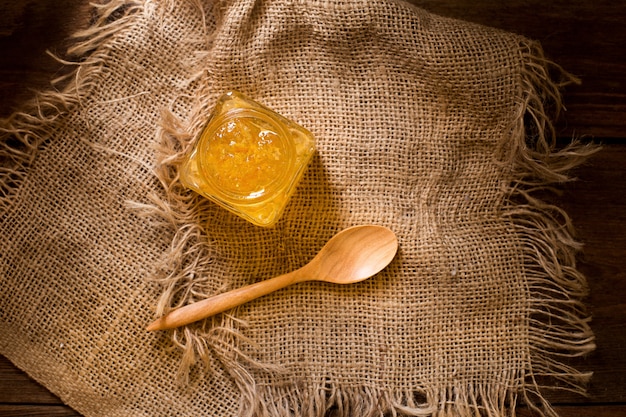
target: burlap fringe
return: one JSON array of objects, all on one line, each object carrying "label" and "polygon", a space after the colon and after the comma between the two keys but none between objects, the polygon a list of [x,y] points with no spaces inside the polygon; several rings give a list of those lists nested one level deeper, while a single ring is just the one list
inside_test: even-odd
[{"label": "burlap fringe", "polygon": [[509,415],[515,415],[516,395],[503,387],[489,387],[482,385],[456,385],[420,392],[391,392],[370,387],[338,388],[328,381],[321,381],[319,386],[313,388],[308,386],[300,388],[295,384],[289,387],[258,387],[252,398],[246,398],[249,402],[248,406],[242,410],[240,416],[251,417],[320,417],[324,416],[333,417],[395,417],[404,416],[427,417],[501,417]]},{"label": "burlap fringe", "polygon": [[425,417],[497,417],[512,416],[516,415],[517,394],[503,386],[467,385],[453,385],[421,391],[395,392],[364,386],[360,387],[340,388],[328,381],[321,381],[317,387],[304,386],[300,388],[295,384],[288,387],[257,387],[255,391],[244,392],[246,404],[239,415],[247,417],[354,417],[398,417],[402,416]]},{"label": "burlap fringe", "polygon": [[[152,205],[129,203],[140,214],[162,222],[172,233],[172,244],[157,265],[150,279],[161,286],[162,293],[156,305],[155,313],[158,317],[177,307],[203,299],[209,296],[229,289],[211,281],[208,269],[213,261],[214,250],[202,228],[208,221],[201,216],[208,211],[203,206],[213,204],[185,189],[180,182],[177,167],[192,144],[193,136],[190,132],[196,132],[200,125],[186,124],[170,112],[164,110],[159,134],[160,142],[156,148],[157,165],[155,172],[165,189],[165,198],[160,194],[151,195]],[[244,353],[244,345],[255,347],[253,343],[240,332],[246,327],[246,323],[237,318],[236,309],[231,313],[224,313],[203,321],[170,331],[173,343],[182,353],[179,374],[180,382],[187,383],[190,371],[199,363],[203,363],[208,370],[218,365],[231,374],[237,383],[244,386],[254,383],[247,369],[251,368],[271,372],[279,372],[279,368],[259,363]],[[206,110],[200,107],[193,113],[206,115]],[[199,119],[191,116],[189,120],[193,123]]]},{"label": "burlap fringe", "polygon": [[[534,196],[552,186],[569,180],[567,173],[596,151],[596,147],[575,142],[558,150],[549,107],[557,111],[562,107],[559,89],[574,79],[566,76],[562,81],[552,82],[551,68],[563,77],[566,73],[547,60],[536,43],[528,42],[520,46],[521,60],[526,64],[520,82],[520,104],[510,136],[503,139],[500,149],[501,166],[510,168],[510,186],[503,216],[511,220],[519,235],[530,295],[528,369],[523,370],[521,386],[450,386],[425,389],[419,392],[395,392],[367,387],[340,387],[332,381],[319,381],[317,386],[266,387],[257,384],[250,370],[280,373],[280,368],[258,363],[244,353],[243,344],[254,345],[241,334],[246,325],[233,315],[225,314],[171,333],[173,343],[181,352],[181,379],[185,382],[190,370],[199,362],[209,367],[220,366],[228,371],[242,391],[241,416],[426,416],[430,417],[515,416],[518,398],[541,416],[557,417],[542,392],[545,386],[582,393],[591,374],[577,370],[565,363],[570,358],[587,354],[596,346],[582,299],[587,291],[584,278],[575,267],[575,255],[580,246],[573,238],[572,224],[563,210]],[[122,0],[114,0],[98,7],[92,27],[76,34],[77,44],[68,52],[75,60],[76,70],[53,82],[62,89],[40,94],[29,108],[2,121],[0,128],[0,215],[6,212],[38,149],[63,122],[61,118],[96,86],[97,74],[107,61],[107,38],[133,23],[133,14],[145,6]],[[203,279],[203,271],[212,261],[212,248],[201,229],[203,200],[182,190],[175,167],[192,139],[191,134],[198,126],[186,126],[170,113],[165,112],[156,174],[164,186],[164,192],[152,196],[153,205],[129,203],[139,212],[154,219],[172,231],[172,245],[155,270],[154,279],[164,288],[154,313],[159,317],[170,309],[224,290]]]},{"label": "burlap fringe", "polygon": [[523,370],[523,385],[520,393],[526,405],[542,416],[556,417],[557,415],[544,396],[545,389],[572,391],[583,395],[592,372],[581,372],[566,363],[570,359],[588,354],[595,349],[593,333],[589,325],[590,318],[582,301],[588,291],[585,278],[576,268],[576,255],[582,246],[574,238],[574,229],[570,219],[564,210],[539,198],[552,190],[552,186],[572,180],[567,173],[581,164],[591,155],[599,150],[598,146],[575,140],[559,149],[551,120],[555,120],[563,108],[560,91],[563,86],[580,81],[546,58],[539,44],[529,41],[520,46],[521,58],[525,65],[520,84],[521,105],[512,132],[512,141],[503,144],[503,163],[510,167],[512,179],[508,193],[509,197],[503,215],[511,219],[519,237],[530,298],[528,325],[529,357],[530,368]]},{"label": "burlap fringe", "polygon": [[106,42],[110,36],[131,25],[133,21],[133,15],[141,6],[124,0],[113,0],[105,4],[95,5],[90,27],[73,35],[74,46],[68,49],[66,59],[55,57],[61,62],[75,69],[51,81],[52,89],[38,93],[32,101],[25,104],[23,110],[13,113],[9,118],[0,120],[0,216],[8,210],[14,193],[19,187],[38,150],[64,123],[63,118],[71,108],[80,105],[81,97],[87,97],[96,85],[96,76],[106,64],[107,58]]}]

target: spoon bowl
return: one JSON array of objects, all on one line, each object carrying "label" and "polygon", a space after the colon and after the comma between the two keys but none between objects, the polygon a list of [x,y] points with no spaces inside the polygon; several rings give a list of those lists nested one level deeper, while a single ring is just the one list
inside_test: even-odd
[{"label": "spoon bowl", "polygon": [[369,278],[384,269],[394,259],[398,246],[397,238],[394,233],[386,227],[374,225],[363,225],[344,229],[329,240],[315,257],[306,265],[297,271],[298,275],[297,282],[313,280],[322,281],[338,284],[352,284]]},{"label": "spoon bowl", "polygon": [[182,326],[225,311],[295,283],[307,281],[321,281],[338,284],[352,284],[369,278],[384,269],[394,258],[398,248],[398,242],[394,233],[386,227],[375,225],[361,225],[345,229],[331,238],[311,261],[299,269],[282,275],[211,297],[206,299],[174,310],[150,324],[146,330],[152,331],[168,329]]}]

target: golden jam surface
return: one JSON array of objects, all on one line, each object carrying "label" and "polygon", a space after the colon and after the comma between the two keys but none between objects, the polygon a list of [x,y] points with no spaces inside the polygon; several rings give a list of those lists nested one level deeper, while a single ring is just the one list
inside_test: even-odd
[{"label": "golden jam surface", "polygon": [[214,185],[226,193],[243,197],[254,198],[263,194],[270,185],[278,183],[286,174],[289,169],[291,156],[275,125],[254,116],[229,118],[216,128],[206,140],[206,144],[201,151],[202,165],[206,173],[211,179]]},{"label": "golden jam surface", "polygon": [[309,131],[238,92],[233,91],[223,95],[217,102],[212,115],[195,144],[180,164],[180,180],[182,184],[230,211],[258,226],[271,227],[278,221],[315,151],[315,139]]}]

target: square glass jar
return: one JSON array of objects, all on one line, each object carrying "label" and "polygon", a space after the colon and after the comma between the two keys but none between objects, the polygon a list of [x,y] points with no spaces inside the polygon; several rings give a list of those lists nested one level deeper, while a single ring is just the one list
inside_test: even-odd
[{"label": "square glass jar", "polygon": [[264,227],[273,226],[278,221],[315,151],[315,139],[309,131],[275,112],[236,91],[231,91],[220,97],[207,124],[200,134],[191,150],[180,165],[180,180],[183,185],[256,225]]}]

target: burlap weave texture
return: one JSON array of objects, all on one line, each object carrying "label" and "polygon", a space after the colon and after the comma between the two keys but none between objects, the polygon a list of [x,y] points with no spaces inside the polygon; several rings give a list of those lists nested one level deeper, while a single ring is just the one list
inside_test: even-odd
[{"label": "burlap weave texture", "polygon": [[[41,94],[37,109],[16,115],[4,124],[2,146],[0,351],[86,416],[227,415],[275,416],[372,415],[421,415],[432,416],[513,415],[519,399],[538,405],[539,413],[554,415],[541,393],[538,375],[551,377],[569,389],[581,390],[588,376],[557,362],[559,354],[582,355],[594,346],[580,297],[585,294],[584,278],[575,270],[573,241],[564,214],[532,197],[529,190],[559,181],[587,150],[574,147],[553,151],[547,104],[559,107],[558,82],[552,82],[539,46],[517,35],[436,16],[399,1],[239,1],[114,1],[99,8],[93,27],[77,36],[72,53],[78,62],[60,92]],[[307,128],[317,137],[317,153],[277,227],[260,229],[181,187],[175,167],[204,124],[218,96],[235,88]],[[388,226],[399,236],[399,255],[384,272],[351,287],[314,283],[294,286],[205,321],[171,332],[147,333],[144,326],[170,308],[295,269],[308,261],[333,234],[345,227],[368,222]]]}]

